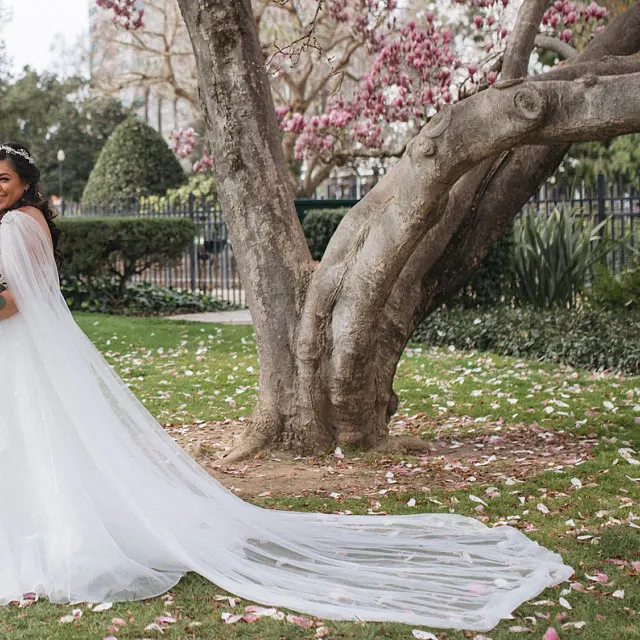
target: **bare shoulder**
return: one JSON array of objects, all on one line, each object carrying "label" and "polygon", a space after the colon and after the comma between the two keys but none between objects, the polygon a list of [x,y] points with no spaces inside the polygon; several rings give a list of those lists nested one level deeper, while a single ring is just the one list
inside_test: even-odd
[{"label": "bare shoulder", "polygon": [[51,237],[49,227],[46,220],[44,214],[40,210],[35,207],[31,206],[26,206],[18,208],[17,210],[28,215],[37,222],[46,233],[47,237],[50,239]]},{"label": "bare shoulder", "polygon": [[31,206],[25,206],[18,209],[17,210],[28,215],[42,225],[43,223],[46,227],[46,221],[44,216],[40,210],[35,207]]}]

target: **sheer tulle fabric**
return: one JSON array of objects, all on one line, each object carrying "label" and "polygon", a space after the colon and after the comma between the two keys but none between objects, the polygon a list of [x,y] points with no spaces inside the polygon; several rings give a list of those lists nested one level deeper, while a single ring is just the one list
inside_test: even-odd
[{"label": "sheer tulle fabric", "polygon": [[560,558],[508,526],[490,529],[474,519],[448,514],[397,516],[345,516],[270,511],[245,503],[214,480],[171,439],[119,379],[75,323],[60,292],[57,273],[46,234],[30,216],[15,210],[6,214],[0,226],[0,268],[21,312],[0,325],[0,605],[17,599],[31,590],[55,602],[84,601],[95,602],[141,599],[164,593],[188,571],[197,572],[217,585],[247,599],[328,618],[402,622],[440,627],[488,630],[520,604],[573,573]]}]

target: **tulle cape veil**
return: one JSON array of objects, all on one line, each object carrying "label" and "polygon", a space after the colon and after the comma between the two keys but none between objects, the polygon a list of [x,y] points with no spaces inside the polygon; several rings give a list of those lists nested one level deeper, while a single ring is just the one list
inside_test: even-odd
[{"label": "tulle cape veil", "polygon": [[489,630],[524,601],[571,576],[572,570],[560,558],[510,526],[489,528],[477,520],[448,513],[399,516],[350,516],[272,511],[242,501],[212,478],[173,441],[117,376],[74,321],[60,292],[57,270],[45,231],[25,212],[10,211],[0,223],[0,267],[20,313],[0,323],[0,389],[3,397],[0,425],[0,604],[19,598],[25,591],[35,591],[55,602],[133,600],[158,595],[173,586],[187,571],[195,571],[227,590],[248,599],[332,619],[392,621],[459,629]]}]

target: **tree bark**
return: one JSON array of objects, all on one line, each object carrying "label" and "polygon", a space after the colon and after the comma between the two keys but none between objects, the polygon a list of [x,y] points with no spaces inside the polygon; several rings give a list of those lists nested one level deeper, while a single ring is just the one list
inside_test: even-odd
[{"label": "tree bark", "polygon": [[[572,141],[600,139],[640,129],[640,74],[632,61],[612,59],[582,80],[564,79],[560,69],[546,77],[502,83],[445,109],[423,129],[388,175],[346,216],[318,266],[311,258],[296,214],[271,96],[249,0],[179,0],[195,51],[200,87],[222,204],[241,275],[249,296],[261,367],[259,401],[242,446],[232,454],[235,459],[270,446],[311,454],[337,443],[372,447],[384,440],[397,402],[391,387],[397,363],[418,317],[469,272],[564,152],[565,145]],[[526,2],[517,29],[520,38],[505,58],[506,75],[523,76],[535,37],[535,17],[546,2]],[[623,27],[612,25],[617,44],[596,42],[597,55],[576,56],[576,63],[596,60],[606,55],[635,53],[640,47],[627,27],[639,16],[637,10]]]}]

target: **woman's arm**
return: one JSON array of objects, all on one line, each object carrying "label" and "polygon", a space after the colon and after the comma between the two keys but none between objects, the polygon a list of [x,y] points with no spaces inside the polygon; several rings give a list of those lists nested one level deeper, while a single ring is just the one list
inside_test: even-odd
[{"label": "woman's arm", "polygon": [[[6,288],[0,284],[0,321],[10,318],[19,312],[18,308],[11,290]],[[53,245],[50,232],[46,221],[42,213],[34,207],[29,206],[16,210],[33,219],[41,227],[45,234],[50,249],[53,250]],[[10,215],[14,215],[12,211]]]},{"label": "woman's arm", "polygon": [[6,290],[0,291],[0,320],[6,319],[18,313],[18,310],[13,297],[9,290],[5,289]]}]

